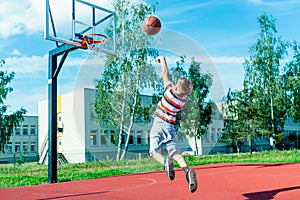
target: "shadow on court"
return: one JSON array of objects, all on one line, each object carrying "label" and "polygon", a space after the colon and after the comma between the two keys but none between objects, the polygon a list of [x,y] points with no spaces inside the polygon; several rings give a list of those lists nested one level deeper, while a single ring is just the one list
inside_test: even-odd
[{"label": "shadow on court", "polygon": [[[293,190],[299,190],[300,188],[300,186],[296,186],[294,187],[290,187],[278,189],[274,190],[266,191],[257,192],[245,194],[242,195],[248,198],[246,199],[248,200],[265,200],[274,199],[274,198],[277,194],[281,192],[285,192]],[[299,198],[300,200],[300,197],[298,197]]]}]

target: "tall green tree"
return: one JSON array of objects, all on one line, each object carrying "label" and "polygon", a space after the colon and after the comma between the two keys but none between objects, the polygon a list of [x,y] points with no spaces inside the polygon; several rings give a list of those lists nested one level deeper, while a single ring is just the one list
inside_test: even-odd
[{"label": "tall green tree", "polygon": [[211,122],[211,116],[213,111],[212,106],[212,101],[207,100],[210,90],[212,83],[212,75],[209,73],[203,73],[201,70],[201,63],[192,58],[188,70],[188,77],[192,84],[193,88],[192,94],[187,97],[187,102],[183,110],[182,117],[181,127],[184,132],[188,135],[194,139],[196,151],[196,155],[200,154],[199,153],[197,143],[197,139],[200,139],[202,135],[207,134],[207,127]]},{"label": "tall green tree", "polygon": [[239,120],[241,120],[241,117],[239,117],[240,110],[238,109],[240,108],[239,104],[240,100],[239,95],[240,91],[231,91],[231,89],[229,89],[226,96],[225,96],[223,100],[224,102],[222,110],[224,114],[224,132],[222,135],[221,141],[225,143],[229,143],[229,144],[232,149],[234,153],[239,152],[242,144],[244,143],[245,139],[245,137],[243,137],[243,133],[241,133],[239,125],[240,124]]},{"label": "tall green tree", "polygon": [[245,72],[244,74],[243,89],[230,94],[226,106],[229,112],[234,112],[234,118],[229,120],[226,128],[226,132],[230,133],[228,139],[231,135],[235,135],[235,139],[237,143],[242,143],[238,141],[246,140],[249,142],[250,150],[252,152],[252,139],[256,137],[265,137],[282,132],[285,119],[287,101],[285,97],[284,83],[282,76],[283,67],[281,66],[287,52],[288,43],[282,41],[281,37],[277,36],[277,31],[275,21],[273,17],[264,13],[258,17],[258,21],[260,29],[257,41],[251,46],[249,51],[250,55],[248,59],[245,60],[244,66]]},{"label": "tall green tree", "polygon": [[286,98],[289,102],[288,116],[293,118],[295,121],[300,122],[300,47],[295,40],[291,45],[293,52],[293,56],[292,60],[287,63],[284,70],[284,78],[286,94]]},{"label": "tall green tree", "polygon": [[287,52],[287,42],[282,41],[281,37],[277,35],[276,21],[270,14],[270,16],[264,13],[258,17],[258,21],[260,29],[258,40],[250,49],[250,54],[249,59],[246,59],[244,66],[245,71],[244,82],[244,89],[249,90],[253,96],[253,104],[250,106],[256,107],[259,112],[260,119],[264,126],[262,128],[274,134],[282,131],[284,123],[286,107],[285,106],[286,101],[284,91],[282,87],[283,83],[281,76],[282,76],[281,72],[283,68],[281,65]]},{"label": "tall green tree", "polygon": [[170,77],[174,84],[178,81],[179,78],[184,77],[188,78],[191,82],[193,86],[193,90],[191,94],[187,96],[187,101],[183,109],[177,114],[176,118],[177,118],[175,127],[178,131],[177,133],[179,140],[186,139],[186,136],[189,136],[193,138],[196,146],[196,152],[197,156],[199,153],[197,144],[197,140],[201,138],[201,136],[207,133],[207,127],[211,121],[211,116],[213,112],[213,104],[211,100],[207,100],[213,80],[212,79],[212,75],[209,73],[203,73],[201,69],[201,63],[195,60],[195,58],[191,58],[191,60],[187,62],[185,56],[181,56],[179,60],[176,63],[175,67],[170,67]]},{"label": "tall green tree", "polygon": [[[137,2],[122,0],[115,0],[113,5],[117,16],[117,25],[116,30],[118,39],[117,46],[117,56],[108,56],[106,60],[106,66],[103,75],[97,80],[96,87],[97,94],[96,95],[95,110],[97,119],[100,124],[114,127],[118,131],[116,144],[118,148],[116,159],[120,160],[124,158],[128,149],[128,146],[137,113],[141,113],[142,105],[139,100],[140,92],[145,88],[155,88],[157,81],[155,69],[152,64],[159,53],[156,50],[148,48],[150,37],[146,35],[142,28],[143,20],[149,15],[155,12],[155,7],[147,5],[145,2]],[[122,145],[122,138],[124,142]]]},{"label": "tall green tree", "polygon": [[13,88],[9,87],[9,83],[13,80],[14,76],[14,72],[10,73],[6,72],[8,71],[3,70],[3,66],[5,65],[5,61],[1,59],[0,64],[0,150],[4,152],[4,145],[8,142],[9,142],[11,134],[13,133],[15,127],[19,125],[19,123],[23,121],[23,115],[25,115],[27,111],[23,108],[14,112],[10,112],[8,109],[9,105],[5,104],[5,100],[6,100],[8,94],[13,91]]}]

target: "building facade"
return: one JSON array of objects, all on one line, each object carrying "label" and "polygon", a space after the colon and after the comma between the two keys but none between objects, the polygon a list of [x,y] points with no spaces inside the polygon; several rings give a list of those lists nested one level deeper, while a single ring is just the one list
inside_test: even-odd
[{"label": "building facade", "polygon": [[[111,129],[103,130],[100,125],[97,124],[93,110],[95,99],[95,90],[86,88],[67,94],[61,95],[58,99],[58,121],[60,133],[58,133],[58,153],[62,155],[68,162],[73,163],[107,159],[116,159],[117,149],[117,140],[118,130]],[[152,123],[150,122],[137,121],[134,124],[129,140],[129,146],[126,154],[126,158],[136,158],[148,156],[149,144],[149,134]],[[40,163],[47,163],[47,152],[48,148],[47,144],[48,116],[48,110],[47,101],[39,101],[39,147]],[[224,126],[220,114],[217,114],[219,118],[213,120],[208,132],[203,141],[206,141],[200,146],[198,146],[204,154],[211,153],[213,148],[216,146],[218,139]],[[187,138],[179,141],[182,151],[192,151],[192,144],[194,140],[191,138]],[[143,96],[143,103],[147,105],[147,101],[151,101],[151,96]],[[122,148],[126,138],[125,133],[122,139]]]},{"label": "building facade", "polygon": [[[117,139],[119,134],[118,130],[111,128],[107,128],[103,129],[97,122],[94,113],[95,91],[94,89],[83,88],[83,89],[59,96],[57,101],[58,109],[58,134],[57,143],[58,157],[66,162],[74,163],[110,159],[116,159],[117,151]],[[208,126],[207,133],[197,140],[189,137],[181,137],[180,142],[181,150],[190,154],[195,154],[202,155],[218,153],[232,153],[231,147],[224,143],[219,142],[224,130],[224,121],[222,113],[222,104],[216,102],[212,121]],[[129,140],[129,146],[126,154],[126,158],[136,158],[148,156],[149,142],[149,134],[152,124],[151,122],[145,122],[137,120],[134,124]],[[39,102],[39,128],[38,139],[40,163],[47,163],[48,141],[48,102],[45,100]],[[270,148],[270,141],[265,138],[254,138],[253,143],[253,151],[259,151]],[[290,124],[285,126],[286,130],[300,132],[300,125]],[[151,96],[142,96],[144,105],[150,104]],[[249,147],[246,142],[239,151],[243,152],[249,151]],[[126,138],[126,133],[121,138],[123,148]]]},{"label": "building facade", "polygon": [[37,161],[38,159],[38,117],[36,116],[24,116],[24,121],[20,123],[21,124],[17,127],[16,127],[10,138],[10,140],[4,147],[4,152],[0,152],[0,163],[8,163],[17,162],[21,160],[28,162],[33,161]]}]

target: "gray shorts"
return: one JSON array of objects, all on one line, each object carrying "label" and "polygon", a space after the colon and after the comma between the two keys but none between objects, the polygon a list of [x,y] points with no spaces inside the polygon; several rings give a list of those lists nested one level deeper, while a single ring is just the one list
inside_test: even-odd
[{"label": "gray shorts", "polygon": [[150,147],[149,152],[152,157],[153,153],[160,152],[163,144],[165,144],[166,148],[168,152],[169,156],[172,156],[175,152],[179,154],[180,154],[180,149],[174,125],[171,124],[164,121],[157,117],[155,117],[154,120],[153,125],[150,132]]}]

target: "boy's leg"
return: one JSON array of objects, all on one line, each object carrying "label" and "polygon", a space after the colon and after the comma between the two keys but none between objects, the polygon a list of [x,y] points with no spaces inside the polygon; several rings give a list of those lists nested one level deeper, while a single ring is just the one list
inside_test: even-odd
[{"label": "boy's leg", "polygon": [[157,153],[153,153],[152,156],[155,160],[163,165],[168,177],[170,181],[174,180],[175,176],[175,173],[173,165],[173,159],[170,157],[169,157],[165,159],[162,155],[161,153],[155,152]]},{"label": "boy's leg", "polygon": [[186,162],[184,158],[181,154],[175,153],[173,156],[174,159],[185,172],[186,173],[188,169],[188,167]]},{"label": "boy's leg", "polygon": [[161,146],[163,143],[163,139],[160,135],[161,129],[162,131],[163,124],[162,122],[158,122],[158,119],[156,118],[155,117],[153,125],[150,131],[150,143],[149,152],[150,156],[152,156],[155,160],[163,165],[164,165],[164,158],[160,152]]},{"label": "boy's leg", "polygon": [[186,181],[187,179],[189,189],[192,193],[196,191],[197,189],[197,183],[196,174],[195,170],[191,169],[189,169],[186,162],[184,158],[181,154],[177,154],[177,153],[173,155],[173,157],[184,171],[186,175]]},{"label": "boy's leg", "polygon": [[168,157],[165,159],[164,168],[165,170],[169,179],[169,180],[173,181],[175,178],[175,172],[173,164],[173,160],[172,157]]},{"label": "boy's leg", "polygon": [[163,165],[164,165],[165,161],[165,158],[161,155],[163,154],[157,152],[152,154],[152,158]]},{"label": "boy's leg", "polygon": [[186,179],[188,183],[188,186],[191,193],[192,191],[192,193],[196,191],[197,189],[197,183],[196,174],[195,170],[192,169],[188,169],[188,170],[186,174]]}]

